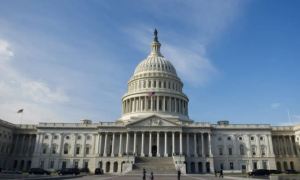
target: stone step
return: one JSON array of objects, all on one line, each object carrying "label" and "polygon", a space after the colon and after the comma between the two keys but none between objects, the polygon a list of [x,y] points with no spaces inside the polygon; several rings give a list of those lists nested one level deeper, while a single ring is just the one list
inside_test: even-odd
[{"label": "stone step", "polygon": [[176,173],[175,166],[173,162],[173,158],[171,157],[137,157],[134,164],[132,172],[128,173],[131,174],[142,174],[143,169],[145,169],[148,173],[152,172],[156,174],[172,174]]}]

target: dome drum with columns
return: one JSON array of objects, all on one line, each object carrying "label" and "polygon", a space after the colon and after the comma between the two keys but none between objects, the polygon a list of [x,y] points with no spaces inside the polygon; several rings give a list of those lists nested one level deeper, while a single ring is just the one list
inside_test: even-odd
[{"label": "dome drum with columns", "polygon": [[152,49],[150,55],[137,66],[132,77],[131,78],[128,83],[128,92],[122,97],[122,116],[120,120],[127,122],[155,114],[163,117],[177,121],[190,121],[188,115],[188,97],[182,92],[183,84],[179,77],[177,75],[176,70],[170,61],[169,61],[161,54],[160,49],[161,45],[158,40],[156,29],[154,35],[154,39],[152,43]]}]

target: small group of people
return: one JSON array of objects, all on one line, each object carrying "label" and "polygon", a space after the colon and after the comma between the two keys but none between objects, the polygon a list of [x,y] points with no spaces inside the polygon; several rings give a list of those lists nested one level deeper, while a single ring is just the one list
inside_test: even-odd
[{"label": "small group of people", "polygon": [[[143,169],[143,180],[146,180],[146,171],[147,170]],[[154,176],[152,171],[151,170],[150,176],[150,180],[154,180]]]},{"label": "small group of people", "polygon": [[218,177],[218,172],[219,174],[219,178],[224,178],[224,176],[223,169],[222,169],[219,171],[215,170],[215,177]]},{"label": "small group of people", "polygon": [[[179,169],[177,172],[177,180],[180,180],[181,175],[181,171]],[[145,180],[146,180],[146,171],[147,170],[143,169],[143,174],[142,179]],[[151,170],[150,176],[150,180],[154,180],[154,176],[152,171]]]}]

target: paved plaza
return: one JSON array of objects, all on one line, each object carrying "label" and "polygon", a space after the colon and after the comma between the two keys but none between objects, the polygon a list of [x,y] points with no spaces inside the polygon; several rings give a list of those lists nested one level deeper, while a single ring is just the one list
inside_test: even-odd
[{"label": "paved plaza", "polygon": [[[142,180],[142,176],[137,176],[139,175],[133,176],[128,176],[124,175],[126,176],[86,176],[78,179],[87,180],[109,180]],[[215,180],[220,179],[222,178],[217,178],[213,176],[209,175],[193,176],[189,175],[187,176],[183,176],[182,175],[181,180]],[[177,176],[175,175],[154,175],[154,180],[177,180]],[[222,179],[231,180],[243,179],[245,178],[237,177],[226,177]],[[150,180],[150,176],[147,176],[146,180]]]}]

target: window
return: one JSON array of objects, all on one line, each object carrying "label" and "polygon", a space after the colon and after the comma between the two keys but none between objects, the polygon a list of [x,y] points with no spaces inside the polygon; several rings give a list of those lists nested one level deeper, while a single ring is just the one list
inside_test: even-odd
[{"label": "window", "polygon": [[74,168],[78,168],[78,161],[75,161],[74,164]]},{"label": "window", "polygon": [[250,139],[253,141],[254,139],[254,137],[252,135]]},{"label": "window", "polygon": [[256,147],[254,146],[251,147],[252,155],[256,155]]},{"label": "window", "polygon": [[224,168],[224,167],[223,163],[220,163],[220,169],[223,170]]},{"label": "window", "polygon": [[76,155],[79,155],[80,153],[80,147],[78,145],[76,148]]},{"label": "window", "polygon": [[223,139],[220,137],[218,137],[218,140],[221,141]]},{"label": "window", "polygon": [[264,139],[261,135],[260,140],[262,141]]},{"label": "window", "polygon": [[43,144],[43,146],[42,153],[45,154],[47,153],[47,145]]},{"label": "window", "polygon": [[232,155],[232,148],[230,147],[229,146],[228,151],[229,155]]},{"label": "window", "polygon": [[230,135],[228,138],[227,136],[227,140],[231,140],[231,139]]},{"label": "window", "polygon": [[263,169],[268,169],[267,161],[263,161],[262,164],[263,162]]},{"label": "window", "polygon": [[69,150],[69,145],[66,143],[64,146],[64,154],[68,154]]},{"label": "window", "polygon": [[257,168],[257,162],[253,162],[253,169],[256,170]]},{"label": "window", "polygon": [[53,144],[52,149],[52,154],[56,154],[57,149],[57,145],[55,144]]},{"label": "window", "polygon": [[87,140],[90,140],[91,138],[92,137],[88,135],[87,138]]},{"label": "window", "polygon": [[71,137],[67,136],[66,135],[66,139],[69,139]]},{"label": "window", "polygon": [[223,148],[221,147],[219,147],[219,155],[223,155]]},{"label": "window", "polygon": [[88,147],[86,147],[86,152],[84,152],[88,155],[90,151],[90,148]]},{"label": "window", "polygon": [[230,162],[229,166],[230,164],[230,169],[233,170],[234,168],[234,164],[235,163],[231,162]]},{"label": "window", "polygon": [[240,147],[240,155],[245,155],[244,145],[241,144]]},{"label": "window", "polygon": [[78,134],[77,139],[80,140],[81,138],[80,134],[79,136]]},{"label": "window", "polygon": [[48,139],[48,135],[45,135],[45,139]]},{"label": "window", "polygon": [[261,146],[261,152],[262,156],[266,155],[265,148],[265,146]]},{"label": "window", "polygon": [[54,161],[52,160],[51,159],[49,168],[53,169],[54,167]]},{"label": "window", "polygon": [[53,138],[55,139],[58,139],[58,136],[56,135],[55,134]]},{"label": "window", "polygon": [[87,161],[85,162],[84,163],[84,168],[88,168],[88,161]]},{"label": "window", "polygon": [[239,137],[239,140],[242,140],[242,137]]},{"label": "window", "polygon": [[40,168],[44,168],[44,161],[42,161],[44,160],[40,161]]}]

